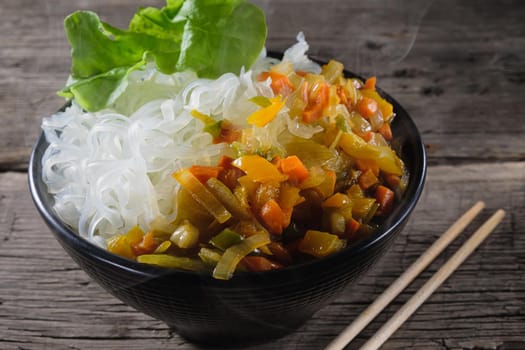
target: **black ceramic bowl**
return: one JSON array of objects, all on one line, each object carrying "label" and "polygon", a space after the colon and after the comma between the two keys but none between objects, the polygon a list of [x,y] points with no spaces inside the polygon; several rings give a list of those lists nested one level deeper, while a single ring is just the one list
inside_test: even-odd
[{"label": "black ceramic bowl", "polygon": [[426,158],[424,146],[416,127],[407,113],[392,97],[380,92],[393,105],[396,115],[392,127],[396,142],[401,146],[402,156],[410,173],[410,181],[404,197],[397,204],[391,215],[383,222],[379,231],[371,237],[328,257],[303,264],[266,272],[236,273],[232,279],[227,281],[213,279],[209,274],[173,270],[144,265],[115,255],[93,245],[79,236],[59,219],[52,209],[53,200],[41,178],[41,159],[48,145],[42,134],[32,152],[29,168],[29,180],[30,190],[37,208],[59,242],[72,258],[96,281],[109,292],[130,306],[166,323],[182,336],[195,342],[206,343],[265,341],[293,331],[305,322],[316,312],[328,303],[351,282],[364,274],[388,248],[394,238],[403,228],[421,194],[426,172]]}]

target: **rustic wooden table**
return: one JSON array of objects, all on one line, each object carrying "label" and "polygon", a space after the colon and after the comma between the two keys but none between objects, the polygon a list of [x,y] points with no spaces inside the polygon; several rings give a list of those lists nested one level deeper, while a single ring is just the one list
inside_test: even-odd
[{"label": "rustic wooden table", "polygon": [[[497,208],[505,208],[508,214],[496,231],[385,345],[383,349],[525,349],[525,123],[523,117],[525,94],[525,1],[498,1],[450,0],[428,1],[257,0],[258,4],[266,11],[269,24],[268,48],[280,51],[293,43],[297,32],[304,31],[311,46],[311,54],[321,59],[336,58],[352,70],[365,76],[377,75],[381,87],[393,95],[410,113],[421,131],[428,150],[429,164],[426,188],[409,224],[383,259],[357,284],[348,289],[295,333],[278,340],[250,349],[321,349],[372,301],[467,208],[477,200],[486,200],[487,208],[470,228],[470,232]],[[1,0],[0,5],[0,253],[0,349],[197,349],[159,322],[132,309],[109,295],[83,272],[58,245],[33,206],[27,188],[27,162],[31,147],[38,135],[41,119],[58,109],[64,102],[54,94],[66,81],[70,64],[68,48],[62,28],[63,17],[77,9],[93,9],[109,22],[124,26],[139,5],[160,4],[161,0]],[[464,235],[429,268],[347,348],[355,349],[374,333],[445,260],[466,239]]]}]

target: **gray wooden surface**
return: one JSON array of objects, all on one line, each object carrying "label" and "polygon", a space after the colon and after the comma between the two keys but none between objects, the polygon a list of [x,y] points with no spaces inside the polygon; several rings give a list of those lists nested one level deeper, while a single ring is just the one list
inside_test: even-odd
[{"label": "gray wooden surface", "polygon": [[[269,26],[268,49],[281,50],[292,44],[298,31],[304,30],[314,56],[324,59],[339,58],[350,69],[363,75],[377,75],[380,86],[394,96],[412,115],[427,145],[430,164],[426,189],[407,227],[384,258],[357,284],[350,287],[333,303],[318,313],[298,331],[284,338],[249,349],[321,349],[372,301],[440,235],[457,216],[477,200],[486,200],[487,208],[468,230],[469,234],[498,207],[509,212],[497,230],[385,345],[383,349],[525,349],[525,61],[525,1],[383,0],[358,1],[324,0],[257,0],[258,4],[267,12]],[[55,111],[64,102],[54,94],[66,81],[70,62],[62,25],[63,17],[77,9],[93,9],[107,21],[123,26],[139,5],[157,4],[161,1],[135,0],[1,0],[0,5],[0,237],[0,349],[199,349],[172,332],[162,323],[135,311],[109,295],[85,275],[59,246],[37,213],[28,194],[26,173],[28,156],[38,134],[41,118]],[[356,349],[382,325],[439,267],[466,238],[462,236],[355,340],[347,349]]]}]

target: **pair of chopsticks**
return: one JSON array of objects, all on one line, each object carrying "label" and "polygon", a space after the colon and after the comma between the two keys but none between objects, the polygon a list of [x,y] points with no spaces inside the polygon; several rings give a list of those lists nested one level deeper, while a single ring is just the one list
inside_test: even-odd
[{"label": "pair of chopsticks", "polygon": [[[485,205],[480,201],[466,212],[437,240],[359,316],[336,338],[324,350],[341,350],[352,340],[401,292],[455,239],[481,211]],[[373,335],[360,349],[365,350],[378,349],[423,303],[461,264],[490,234],[501,221],[506,213],[500,208],[473,234],[443,266]]]}]

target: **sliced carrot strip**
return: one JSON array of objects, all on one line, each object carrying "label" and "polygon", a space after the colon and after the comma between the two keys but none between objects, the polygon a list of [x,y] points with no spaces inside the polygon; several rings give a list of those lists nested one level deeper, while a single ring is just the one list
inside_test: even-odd
[{"label": "sliced carrot strip", "polygon": [[369,132],[365,132],[361,134],[358,134],[358,136],[362,138],[365,142],[369,142],[371,139],[374,133],[371,131],[367,131]]},{"label": "sliced carrot strip", "polygon": [[364,86],[362,87],[365,89],[371,90],[375,90],[376,88],[376,80],[377,80],[375,76],[368,78],[365,82]]},{"label": "sliced carrot strip", "polygon": [[366,190],[371,187],[377,183],[378,183],[378,179],[375,175],[371,169],[368,169],[359,176],[358,181],[360,187],[364,190]]},{"label": "sliced carrot strip", "polygon": [[375,192],[375,197],[379,204],[380,205],[378,211],[383,215],[390,213],[392,209],[395,195],[393,191],[384,186],[380,185],[381,186],[378,186]]},{"label": "sliced carrot strip", "polygon": [[347,221],[346,230],[347,235],[351,235],[355,234],[358,230],[360,226],[360,223],[356,220],[352,218],[351,219]]},{"label": "sliced carrot strip", "polygon": [[378,104],[374,99],[364,96],[363,95],[362,99],[357,102],[357,107],[356,105],[357,110],[364,118],[368,119],[376,113],[377,113],[378,109]]},{"label": "sliced carrot strip", "polygon": [[345,194],[338,192],[329,197],[322,203],[322,207],[326,207],[339,208],[349,203],[350,201],[349,197]]},{"label": "sliced carrot strip", "polygon": [[280,161],[280,167],[282,172],[288,176],[291,181],[296,183],[300,183],[309,177],[309,172],[304,164],[296,155],[292,155],[285,158]]},{"label": "sliced carrot strip", "polygon": [[377,176],[379,175],[379,168],[377,164],[377,162],[372,159],[357,159],[356,162],[356,166],[360,171],[364,172],[370,169],[376,177]]},{"label": "sliced carrot strip", "polygon": [[330,85],[325,83],[321,83],[321,84],[313,87],[314,92],[310,91],[310,95],[308,99],[308,103],[306,108],[304,110],[302,116],[303,122],[308,123],[312,123],[322,118],[324,108],[328,107],[330,98]]},{"label": "sliced carrot strip", "polygon": [[391,174],[386,174],[384,177],[387,184],[392,188],[398,187],[401,181],[401,180],[400,176]]},{"label": "sliced carrot strip", "polygon": [[317,100],[322,106],[324,108],[325,108],[329,105],[330,89],[330,85],[328,84],[322,84],[321,88],[319,90]]},{"label": "sliced carrot strip", "polygon": [[262,206],[259,215],[264,224],[272,234],[281,234],[283,230],[284,226],[285,214],[278,204],[274,199],[271,199]]},{"label": "sliced carrot strip", "polygon": [[133,251],[136,256],[153,253],[157,247],[159,245],[155,239],[155,237],[153,231],[149,231],[149,232],[145,234],[141,242],[137,244],[135,244],[131,246]]},{"label": "sliced carrot strip", "polygon": [[287,96],[291,94],[294,90],[294,86],[293,85],[286,75],[276,72],[271,71],[262,72],[257,78],[260,81],[264,81],[271,77],[271,82],[270,86],[275,94],[279,94],[283,96]]},{"label": "sliced carrot strip", "polygon": [[344,88],[342,86],[338,85],[337,88],[337,94],[340,99],[340,103],[344,105],[349,109],[351,108],[351,101],[347,95]]},{"label": "sliced carrot strip", "polygon": [[189,168],[189,170],[200,182],[204,184],[208,179],[212,177],[217,178],[222,169],[221,167],[195,165],[194,165]]},{"label": "sliced carrot strip", "polygon": [[323,108],[321,104],[313,103],[314,104],[309,104],[305,109],[302,114],[302,118],[303,122],[310,124],[315,122],[321,118],[322,118],[323,114]]}]

